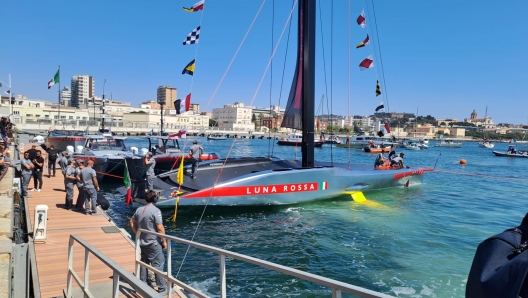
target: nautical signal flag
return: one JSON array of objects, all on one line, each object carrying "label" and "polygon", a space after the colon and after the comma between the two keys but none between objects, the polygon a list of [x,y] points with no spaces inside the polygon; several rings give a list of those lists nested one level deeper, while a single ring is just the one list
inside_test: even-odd
[{"label": "nautical signal flag", "polygon": [[200,1],[196,3],[190,8],[183,7],[183,11],[184,10],[188,12],[194,12],[199,11],[204,9],[204,0],[200,0]]},{"label": "nautical signal flag", "polygon": [[169,140],[176,139],[182,139],[186,138],[186,127],[184,127],[177,132],[178,133],[170,134],[168,137]]},{"label": "nautical signal flag", "polygon": [[380,137],[384,137],[383,136],[390,133],[390,130],[389,125],[390,124],[386,123],[385,124],[378,133],[379,138]]},{"label": "nautical signal flag", "polygon": [[376,91],[376,96],[382,95],[381,94],[381,90],[379,82],[379,81],[378,79],[376,85],[376,89],[375,93]]},{"label": "nautical signal flag", "polygon": [[359,25],[363,28],[367,27],[366,26],[366,20],[365,16],[364,9],[363,9],[360,15],[359,17],[358,15],[357,21],[356,19],[358,25]]},{"label": "nautical signal flag", "polygon": [[48,83],[48,89],[50,89],[54,84],[58,84],[60,81],[60,69],[59,69],[54,76],[53,79],[51,79]]},{"label": "nautical signal flag", "polygon": [[364,70],[369,68],[373,68],[374,66],[372,55],[370,55],[370,56],[361,61],[360,65],[359,63],[360,70]]},{"label": "nautical signal flag", "polygon": [[365,46],[366,45],[370,43],[369,35],[367,33],[367,36],[364,41],[363,41],[355,46],[357,47],[355,48],[360,48]]},{"label": "nautical signal flag", "polygon": [[377,112],[382,109],[384,109],[384,105],[382,101],[381,104],[378,106],[377,107],[375,110]]},{"label": "nautical signal flag", "polygon": [[195,67],[195,59],[194,59],[189,63],[188,63],[186,67],[183,69],[182,74],[191,74],[189,75],[193,76]]},{"label": "nautical signal flag", "polygon": [[193,44],[198,43],[200,31],[200,26],[197,27],[197,28],[191,31],[183,42],[183,45]]}]

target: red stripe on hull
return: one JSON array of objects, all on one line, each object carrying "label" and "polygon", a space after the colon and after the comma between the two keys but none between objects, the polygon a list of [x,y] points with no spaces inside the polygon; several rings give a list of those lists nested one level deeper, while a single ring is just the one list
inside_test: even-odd
[{"label": "red stripe on hull", "polygon": [[394,175],[394,180],[397,180],[405,177],[419,175],[423,175],[425,171],[425,169],[417,169],[419,170],[415,170],[403,173],[399,173]]},{"label": "red stripe on hull", "polygon": [[257,186],[242,186],[222,187],[214,188],[211,192],[211,188],[199,191],[181,196],[181,199],[206,198],[209,197],[224,197],[256,195],[280,194],[289,193],[304,192],[319,191],[319,182],[306,182],[308,183],[286,184],[265,185]]}]

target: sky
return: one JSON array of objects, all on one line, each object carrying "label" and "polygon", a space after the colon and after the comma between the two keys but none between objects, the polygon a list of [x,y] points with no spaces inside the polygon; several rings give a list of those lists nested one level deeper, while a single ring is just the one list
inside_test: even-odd
[{"label": "sky", "polygon": [[[104,79],[106,97],[130,103],[137,107],[140,102],[156,99],[157,86],[170,85],[178,89],[178,98],[183,98],[192,91],[192,103],[200,104],[201,112],[235,102],[261,107],[276,105],[285,106],[292,79],[295,62],[295,52],[297,11],[293,12],[290,36],[288,18],[294,0],[206,0],[204,11],[186,13],[181,6],[190,7],[199,0],[126,1],[122,0],[62,1],[0,1],[0,79],[6,83],[11,73],[13,93],[33,98],[57,102],[58,85],[47,90],[47,83],[61,66],[61,87],[69,85],[72,75],[88,74],[95,78],[95,95],[102,96]],[[381,0],[354,0],[349,2],[341,0],[324,0],[318,2],[316,65],[315,109],[318,114],[331,112],[338,115],[371,115],[382,100],[389,112],[403,112],[464,120],[474,110],[483,118],[485,110],[495,123],[528,124],[528,116],[526,88],[528,81],[528,1],[512,0],[506,3],[492,0],[409,0],[403,1]],[[181,45],[186,36],[200,24],[202,29],[198,45]],[[222,78],[261,6],[261,11],[220,86]],[[374,57],[374,68],[361,71],[357,65],[370,54]],[[195,76],[180,74],[185,65],[196,58]],[[362,10],[366,11],[367,27],[363,29],[354,22]],[[365,47],[354,49],[368,34],[372,42]],[[376,79],[381,82],[382,96],[375,97]],[[276,50],[270,68],[265,72],[275,46]]]}]

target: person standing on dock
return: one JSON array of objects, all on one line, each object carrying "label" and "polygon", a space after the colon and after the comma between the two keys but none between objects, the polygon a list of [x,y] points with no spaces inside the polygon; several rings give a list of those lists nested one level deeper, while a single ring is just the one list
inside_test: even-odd
[{"label": "person standing on dock", "polygon": [[66,157],[68,153],[66,152],[62,152],[61,155],[58,160],[58,163],[61,168],[61,173],[62,171],[63,176],[65,176],[66,170],[69,164],[67,159]]},{"label": "person standing on dock", "polygon": [[29,148],[27,151],[29,153],[29,157],[31,161],[32,160],[35,159],[37,155],[37,151],[39,150],[36,149],[36,145],[32,145],[30,150]]},{"label": "person standing on dock", "polygon": [[53,177],[55,177],[56,171],[56,165],[57,159],[59,156],[58,152],[55,149],[54,145],[50,145],[49,149],[47,150],[48,158],[48,178],[52,177],[51,176],[51,172],[53,175]]},{"label": "person standing on dock", "polygon": [[[100,191],[95,170],[94,171],[93,166],[94,162],[91,160],[87,160],[85,168],[81,170],[81,176],[83,184],[85,203],[85,214],[100,215],[97,211],[96,207],[97,195],[97,191]],[[89,207],[91,202],[91,208]]]},{"label": "person standing on dock", "polygon": [[32,161],[34,165],[33,174],[34,188],[31,190],[40,192],[42,189],[43,180],[42,179],[42,175],[44,163],[44,159],[41,155],[41,151],[37,149],[37,152],[36,156]]},{"label": "person standing on dock", "polygon": [[75,206],[73,207],[74,211],[82,211],[84,210],[85,198],[85,193],[83,188],[83,184],[81,176],[81,172],[84,167],[84,161],[80,159],[78,159],[75,164],[76,164],[75,171],[76,184],[78,191],[78,195]]},{"label": "person standing on dock", "polygon": [[[148,204],[141,208],[137,208],[135,213],[130,220],[130,225],[133,232],[137,233],[138,229],[143,229],[161,234],[165,234],[161,212],[155,205],[158,200],[158,193],[150,189],[145,195],[145,199]],[[162,250],[167,250],[167,242],[165,238],[158,238],[157,236],[145,233],[140,234],[141,261],[146,263],[163,272],[165,258]],[[167,290],[165,282],[161,275],[156,274],[156,283],[158,287],[158,291],[163,295],[166,295]],[[141,266],[140,271],[140,279],[144,282],[151,286],[150,282],[147,278],[147,269]]]},{"label": "person standing on dock", "polygon": [[153,190],[153,180],[155,176],[154,167],[155,169],[156,162],[151,152],[149,152],[145,155],[144,160],[144,165],[149,167],[148,168],[146,172],[147,180],[147,189],[149,190]]},{"label": "person standing on dock", "polygon": [[27,152],[24,152],[24,157],[21,162],[22,166],[22,196],[26,197],[30,197],[32,196],[28,196],[28,187],[30,180],[32,176],[34,166],[32,162],[29,158],[29,152],[25,151]]},{"label": "person standing on dock", "polygon": [[73,159],[68,166],[67,166],[65,175],[65,179],[64,184],[65,182],[66,191],[65,208],[69,210],[73,209],[74,184],[77,180],[75,176],[75,162]]},{"label": "person standing on dock", "polygon": [[198,163],[200,160],[200,156],[203,154],[204,150],[199,144],[198,146],[198,141],[194,139],[193,144],[190,148],[189,154],[191,157],[192,163],[192,167],[191,178],[194,179],[196,178],[196,170]]}]

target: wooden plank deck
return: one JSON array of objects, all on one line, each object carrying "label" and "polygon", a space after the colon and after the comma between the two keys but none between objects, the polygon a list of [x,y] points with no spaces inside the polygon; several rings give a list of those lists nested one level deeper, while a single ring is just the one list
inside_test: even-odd
[{"label": "wooden plank deck", "polygon": [[[104,216],[93,216],[64,209],[65,194],[62,174],[59,169],[56,176],[49,178],[43,174],[43,188],[41,192],[27,192],[33,197],[26,199],[29,211],[28,217],[33,227],[35,207],[40,204],[48,205],[47,238],[43,244],[35,243],[35,251],[39,283],[42,297],[63,297],[63,289],[67,286],[68,246],[70,234],[76,234],[89,243],[130,272],[134,273],[135,251],[133,246],[122,233],[117,232],[111,233],[105,233],[102,228],[115,225]],[[105,265],[94,256],[90,254],[90,285],[101,284],[107,284],[112,282],[112,270]],[[74,244],[74,268],[80,278],[84,280],[84,248],[78,244]],[[33,178],[30,182],[28,190],[33,188]],[[32,144],[26,144],[26,149],[30,148]],[[74,200],[77,196],[77,189],[75,189]],[[73,280],[73,287],[78,286]],[[43,173],[47,174],[46,168]],[[125,295],[129,297],[135,296]]]}]

